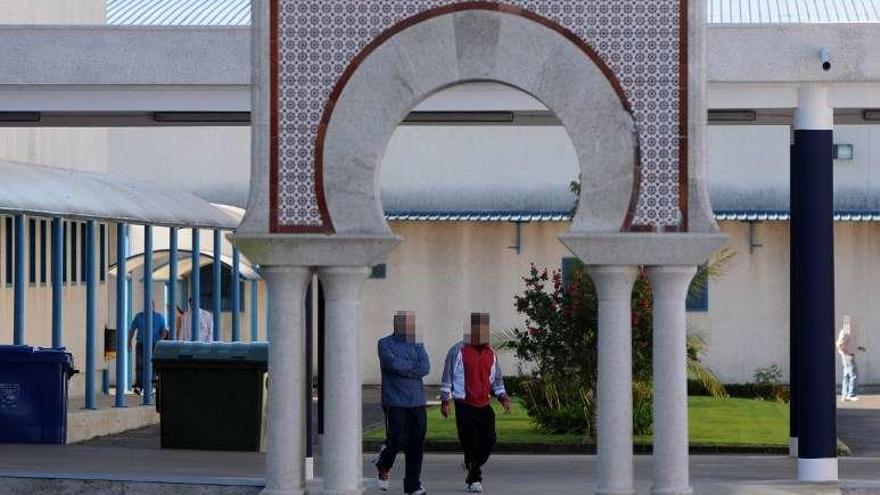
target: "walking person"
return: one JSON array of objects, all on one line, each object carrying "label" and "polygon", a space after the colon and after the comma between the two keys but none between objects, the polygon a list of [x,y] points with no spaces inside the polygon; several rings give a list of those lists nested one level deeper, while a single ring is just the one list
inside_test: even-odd
[{"label": "walking person", "polygon": [[[152,376],[149,382],[145,382],[143,375],[143,367],[144,363],[143,352],[144,333],[146,325],[144,312],[142,311],[135,316],[131,324],[129,338],[131,343],[136,335],[136,350],[135,354],[136,364],[136,374],[135,381],[132,387],[135,394],[140,395],[145,386],[151,386],[152,382]],[[152,303],[151,309],[152,313],[152,341],[154,349],[157,342],[166,338],[168,333],[164,316],[155,311],[155,303]]]},{"label": "walking person", "polygon": [[855,333],[852,327],[851,320],[849,315],[844,315],[842,327],[836,341],[836,349],[840,356],[843,366],[843,372],[841,394],[843,401],[858,401],[857,388],[858,381],[857,370],[855,355],[855,350],[859,350],[864,351],[866,348],[857,346]]},{"label": "walking person", "polygon": [[[212,313],[198,306],[199,316],[199,327],[196,340],[202,342],[213,342],[213,317]],[[188,308],[181,316],[180,323],[178,327],[177,338],[179,340],[188,341],[192,340],[192,311],[195,306],[193,298],[190,298]]]},{"label": "walking person", "polygon": [[510,410],[510,402],[505,390],[497,355],[489,344],[490,330],[488,313],[471,313],[470,331],[461,342],[455,344],[447,353],[441,381],[441,415],[448,418],[450,411],[450,402],[454,401],[456,423],[459,441],[464,454],[464,467],[467,472],[465,483],[467,492],[482,493],[482,468],[490,456],[496,441],[495,416],[491,403],[492,394],[498,399],[507,414]]},{"label": "walking person", "polygon": [[378,341],[378,352],[382,377],[381,394],[382,406],[386,416],[386,441],[377,460],[377,485],[381,490],[388,491],[390,483],[390,472],[398,452],[403,451],[405,456],[404,492],[409,495],[423,495],[427,493],[420,480],[423,458],[425,437],[427,428],[426,401],[422,379],[430,372],[429,358],[423,344],[416,340],[415,313],[398,311],[393,317],[394,332]]}]

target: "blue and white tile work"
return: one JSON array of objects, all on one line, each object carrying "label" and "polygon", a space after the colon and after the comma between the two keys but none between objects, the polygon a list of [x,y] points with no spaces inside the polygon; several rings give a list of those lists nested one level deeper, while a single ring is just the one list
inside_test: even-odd
[{"label": "blue and white tile work", "polygon": [[[547,18],[572,32],[596,50],[620,82],[636,122],[640,144],[640,190],[632,224],[660,228],[678,225],[681,221],[679,206],[679,172],[682,149],[679,137],[682,92],[685,82],[681,81],[682,25],[684,0],[520,0],[509,3]],[[319,124],[330,93],[350,62],[378,35],[398,23],[421,12],[451,3],[434,0],[278,0],[278,78],[279,112],[277,205],[278,225],[282,227],[316,227],[324,223],[316,189],[315,144]]]}]

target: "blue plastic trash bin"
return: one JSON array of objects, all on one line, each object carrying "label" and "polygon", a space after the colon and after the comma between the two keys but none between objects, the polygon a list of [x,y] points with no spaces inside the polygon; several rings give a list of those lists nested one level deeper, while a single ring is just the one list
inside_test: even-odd
[{"label": "blue plastic trash bin", "polygon": [[33,443],[62,444],[66,443],[68,380],[76,371],[73,365],[72,355],[64,349],[45,349],[26,346],[0,345],[0,443]]}]

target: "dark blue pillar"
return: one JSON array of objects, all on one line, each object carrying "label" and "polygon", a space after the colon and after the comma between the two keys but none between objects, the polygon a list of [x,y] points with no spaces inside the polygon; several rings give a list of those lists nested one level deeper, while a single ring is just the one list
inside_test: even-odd
[{"label": "dark blue pillar", "polygon": [[796,239],[798,239],[800,231],[799,222],[801,217],[794,207],[798,202],[797,187],[800,183],[795,180],[799,159],[796,155],[797,149],[793,144],[790,148],[790,219],[789,223],[790,233],[790,315],[789,356],[790,364],[789,368],[790,378],[790,444],[789,453],[793,458],[798,456],[799,405],[798,378],[798,362],[799,308],[796,289],[798,285],[797,272],[796,268],[801,262],[798,256]]},{"label": "dark blue pillar", "polygon": [[116,340],[116,376],[115,407],[126,407],[125,391],[127,387],[127,360],[128,341],[126,316],[127,310],[127,278],[126,261],[127,257],[126,224],[122,223],[116,223],[116,257],[117,261],[116,284],[116,327],[117,331]]},{"label": "dark blue pillar", "polygon": [[792,242],[795,246],[796,262],[794,269],[797,336],[798,422],[798,478],[802,481],[836,481],[838,476],[836,433],[835,351],[833,195],[833,113],[827,102],[827,90],[819,86],[809,86],[799,89],[799,105],[795,112],[793,157],[795,161],[792,182],[796,202],[791,207],[797,221]]},{"label": "dark blue pillar", "polygon": [[221,259],[222,239],[221,230],[215,229],[213,233],[213,282],[212,286],[213,306],[213,341],[220,341],[222,338],[222,328],[221,285],[222,263]]},{"label": "dark blue pillar", "polygon": [[143,355],[143,384],[143,405],[153,405],[152,394],[152,372],[153,324],[153,309],[152,304],[153,278],[152,226],[144,225],[144,231],[143,302],[144,328],[142,337]]},{"label": "dark blue pillar", "polygon": [[169,339],[177,339],[177,335],[178,331],[176,318],[177,314],[178,300],[177,290],[178,274],[178,229],[172,226],[169,230],[169,268],[170,272],[169,276],[168,291],[171,308],[168,318]]},{"label": "dark blue pillar", "polygon": [[62,280],[63,260],[64,253],[63,248],[63,220],[57,217],[52,219],[51,228],[51,263],[52,307],[52,348],[59,348],[63,346],[63,284]]},{"label": "dark blue pillar", "polygon": [[259,304],[258,295],[258,280],[251,280],[250,287],[250,329],[251,341],[257,341],[259,336],[258,333],[258,302]]},{"label": "dark blue pillar", "polygon": [[25,219],[23,214],[19,214],[14,216],[14,286],[13,343],[16,345],[24,345],[25,315],[25,284],[24,271],[25,259],[24,255],[25,249]]},{"label": "dark blue pillar", "polygon": [[232,276],[231,299],[232,306],[231,311],[232,324],[231,322],[232,341],[237,342],[241,340],[240,321],[240,306],[241,302],[240,285],[240,254],[238,248],[234,246],[232,258]]},{"label": "dark blue pillar", "polygon": [[96,280],[97,276],[95,256],[96,246],[96,220],[88,220],[86,227],[86,262],[85,266],[86,286],[86,364],[85,387],[85,409],[96,409],[95,401],[96,355],[97,340],[96,333],[96,291],[97,285]]},{"label": "dark blue pillar", "polygon": [[199,229],[194,228],[192,231],[192,252],[191,293],[190,298],[191,320],[191,341],[198,341],[199,337],[200,313],[200,239]]}]

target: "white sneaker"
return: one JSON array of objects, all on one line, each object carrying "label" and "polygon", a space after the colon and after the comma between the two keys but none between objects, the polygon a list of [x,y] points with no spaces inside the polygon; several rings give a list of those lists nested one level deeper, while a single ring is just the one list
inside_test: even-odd
[{"label": "white sneaker", "polygon": [[384,491],[388,491],[390,487],[390,473],[386,473],[385,478],[381,478],[381,473],[377,476],[376,481],[378,489]]},{"label": "white sneaker", "polygon": [[852,396],[847,399],[850,401],[858,401],[859,399],[860,398],[856,396]]},{"label": "white sneaker", "polygon": [[425,487],[420,486],[416,491],[408,493],[407,495],[426,495],[427,493],[427,491],[423,488]]},{"label": "white sneaker", "polygon": [[482,493],[483,491],[482,484],[478,481],[479,482],[474,482],[467,485],[466,491],[470,493]]}]

